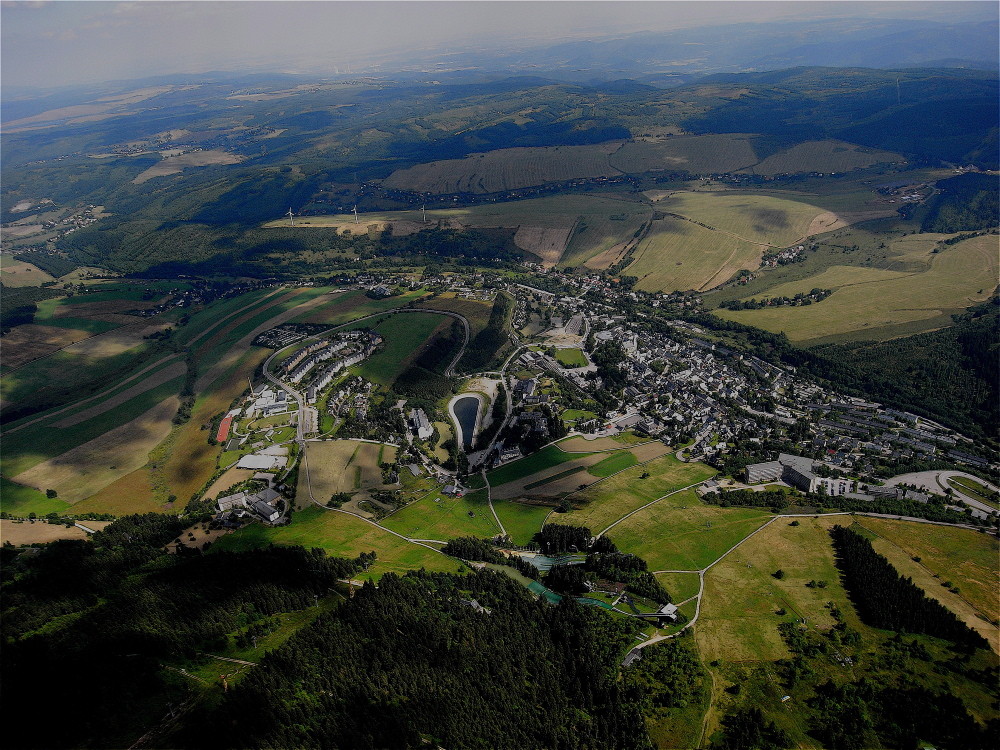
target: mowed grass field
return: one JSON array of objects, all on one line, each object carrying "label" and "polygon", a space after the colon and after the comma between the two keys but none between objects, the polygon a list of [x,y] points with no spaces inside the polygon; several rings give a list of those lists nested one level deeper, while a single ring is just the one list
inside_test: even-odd
[{"label": "mowed grass field", "polygon": [[56,280],[51,275],[35,266],[24,261],[15,260],[4,255],[0,269],[0,281],[4,286],[13,287],[39,286],[43,283]]},{"label": "mowed grass field", "polygon": [[567,349],[558,349],[556,355],[557,361],[565,367],[570,368],[585,367],[589,363],[583,351],[578,348],[569,348]]},{"label": "mowed grass field", "polygon": [[790,199],[752,193],[741,193],[734,191],[716,191],[712,192],[677,192],[658,202],[657,209],[676,214],[702,223],[716,230],[750,242],[777,247],[785,247],[805,237],[814,219],[825,211],[816,206]]},{"label": "mowed grass field", "polygon": [[309,487],[316,502],[326,503],[333,494],[381,487],[383,481],[379,462],[391,462],[395,460],[396,447],[392,446],[349,440],[311,441],[306,443],[306,455],[308,462],[308,472],[300,470],[298,492],[303,502],[309,497]]},{"label": "mowed grass field", "polygon": [[699,570],[712,563],[734,545],[765,523],[769,516],[766,512],[748,508],[720,508],[702,503],[693,490],[685,490],[662,500],[639,512],[610,529],[607,534],[621,550],[643,557],[651,570]]},{"label": "mowed grass field", "polygon": [[742,269],[757,270],[764,250],[762,245],[703,227],[687,221],[670,217],[653,222],[649,232],[638,244],[624,273],[640,278],[636,285],[642,291],[665,292],[709,289],[726,281]]},{"label": "mowed grass field", "polygon": [[350,322],[360,317],[387,311],[401,307],[408,303],[419,299],[427,293],[423,290],[412,290],[400,295],[379,300],[371,299],[361,290],[350,290],[331,295],[329,303],[318,308],[306,312],[294,319],[297,323],[327,324],[334,326]]},{"label": "mowed grass field", "polygon": [[[552,507],[509,501],[494,500],[493,505],[496,512],[507,533],[516,545],[525,545],[530,542],[534,534],[540,531],[546,518],[552,511]],[[557,514],[556,519],[562,518],[562,514]]]},{"label": "mowed grass field", "polygon": [[[672,455],[666,455],[639,466],[634,466],[588,489],[573,495],[574,510],[560,516],[566,524],[590,527],[593,533],[598,533],[627,514],[667,494],[712,477],[717,471],[703,463],[682,463]],[[615,538],[618,526],[608,533]],[[641,475],[648,472],[650,476],[642,480]]]},{"label": "mowed grass field", "polygon": [[447,496],[437,489],[381,520],[380,524],[407,537],[418,539],[430,539],[445,541],[464,536],[493,537],[501,532],[489,509],[485,490],[476,491],[460,498]]},{"label": "mowed grass field", "polygon": [[968,239],[945,248],[935,254],[931,252],[941,235],[920,235],[907,242],[898,241],[891,246],[900,253],[892,263],[907,270],[888,270],[850,266],[833,266],[814,276],[773,287],[767,291],[767,297],[790,296],[816,288],[834,289],[833,294],[819,303],[803,307],[789,306],[738,311],[720,309],[713,312],[719,317],[776,332],[783,331],[793,342],[816,343],[823,339],[850,333],[874,340],[884,340],[900,334],[905,325],[907,334],[951,324],[949,315],[989,298],[997,283],[998,257],[995,237],[987,236]]},{"label": "mowed grass field", "polygon": [[300,545],[307,548],[320,547],[335,556],[353,558],[364,552],[376,552],[377,560],[369,570],[356,577],[366,579],[376,579],[386,572],[404,573],[409,570],[424,569],[443,572],[457,572],[461,565],[458,561],[419,545],[408,542],[373,524],[346,513],[314,507],[295,512],[291,525],[278,527],[266,527],[261,524],[253,524],[223,537],[214,544],[212,549],[239,551],[258,548],[271,544]]}]

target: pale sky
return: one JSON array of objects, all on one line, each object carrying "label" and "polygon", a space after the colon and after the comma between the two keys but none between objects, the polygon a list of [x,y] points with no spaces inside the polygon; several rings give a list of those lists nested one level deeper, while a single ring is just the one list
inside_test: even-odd
[{"label": "pale sky", "polygon": [[779,19],[869,15],[960,20],[996,12],[995,2],[807,2],[800,0],[781,2],[695,2],[652,0],[645,2],[543,2],[535,0],[516,2],[403,2],[303,0],[249,2],[236,0],[112,2],[73,0],[17,2],[0,3],[0,43],[2,85],[43,88],[183,72],[259,70],[332,74],[336,68],[360,71],[368,63],[411,53],[416,60],[422,52],[457,50],[478,44],[498,48],[628,32]]}]

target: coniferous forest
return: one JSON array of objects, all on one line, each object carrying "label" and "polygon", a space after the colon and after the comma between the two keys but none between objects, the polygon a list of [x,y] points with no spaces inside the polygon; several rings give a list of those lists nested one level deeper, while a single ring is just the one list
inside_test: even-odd
[{"label": "coniferous forest", "polygon": [[976,648],[989,648],[989,643],[938,602],[929,598],[908,578],[902,577],[886,558],[876,552],[868,539],[849,528],[837,525],[831,529],[837,564],[843,575],[845,586],[862,620],[874,627],[912,633],[924,633]]}]

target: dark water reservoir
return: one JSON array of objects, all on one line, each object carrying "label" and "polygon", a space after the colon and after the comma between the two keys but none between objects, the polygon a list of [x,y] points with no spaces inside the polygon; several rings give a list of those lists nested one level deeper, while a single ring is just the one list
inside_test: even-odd
[{"label": "dark water reservoir", "polygon": [[479,406],[479,399],[472,396],[467,396],[459,399],[454,403],[453,410],[458,420],[461,429],[463,446],[467,451],[471,446],[473,440]]}]

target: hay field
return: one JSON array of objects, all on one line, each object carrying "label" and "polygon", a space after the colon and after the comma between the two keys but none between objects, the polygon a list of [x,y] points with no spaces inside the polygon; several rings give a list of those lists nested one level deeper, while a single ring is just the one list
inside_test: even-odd
[{"label": "hay field", "polygon": [[924,239],[925,249],[912,251],[900,256],[895,265],[905,268],[925,266],[923,271],[885,270],[851,266],[833,266],[814,276],[780,285],[768,290],[767,296],[789,296],[818,287],[834,289],[834,293],[820,303],[804,307],[781,307],[739,311],[715,310],[717,316],[776,332],[783,331],[793,342],[806,342],[845,333],[867,332],[872,340],[884,340],[897,335],[892,326],[924,322],[926,330],[948,324],[947,316],[989,298],[997,283],[998,263],[995,237],[985,236],[962,241],[933,255],[928,248],[934,242]]},{"label": "hay field", "polygon": [[82,529],[75,526],[67,527],[63,524],[50,524],[44,521],[29,522],[29,521],[20,522],[9,520],[0,520],[0,543],[11,543],[14,547],[38,543],[47,543],[59,540],[83,540],[91,536]]},{"label": "hay field", "polygon": [[447,496],[438,491],[433,491],[383,519],[381,525],[405,536],[417,539],[433,539],[444,541],[463,536],[492,537],[500,533],[487,502],[485,491],[480,490],[460,498]]},{"label": "hay field", "polygon": [[55,427],[62,429],[69,428],[88,420],[115,408],[135,397],[177,378],[181,377],[188,371],[185,362],[174,362],[144,378],[137,383],[117,393],[113,396],[91,407],[81,410],[53,423]]},{"label": "hay field", "polygon": [[384,186],[393,189],[439,194],[463,192],[474,193],[492,193],[580,178],[589,178],[619,175],[620,171],[608,163],[608,155],[620,147],[620,141],[602,144],[577,146],[536,147],[519,147],[472,154],[464,158],[431,162],[396,171],[383,181]]},{"label": "hay field", "polygon": [[[55,281],[53,277],[46,272],[27,262],[12,259],[4,255],[0,269],[0,281],[4,286],[14,287],[41,286],[43,282]],[[13,234],[16,227],[4,228],[4,232]]]},{"label": "hay field", "polygon": [[353,369],[364,378],[382,385],[391,386],[396,379],[423,351],[430,343],[435,336],[448,330],[454,321],[451,317],[429,313],[410,313],[391,316],[378,322],[372,321],[373,327],[384,339],[381,349],[357,365]]},{"label": "hay field", "polygon": [[582,215],[574,230],[560,265],[566,267],[582,265],[597,270],[603,270],[615,264],[621,257],[633,236],[653,214],[647,204],[619,201],[615,204],[608,200],[604,211],[595,210]]},{"label": "hay field", "polygon": [[153,324],[143,323],[134,323],[105,333],[96,335],[70,345],[64,350],[66,354],[79,356],[92,360],[113,357],[137,347],[142,346],[146,341],[144,337],[171,326],[167,323]]},{"label": "hay field", "polygon": [[770,156],[743,171],[764,175],[787,174],[815,172],[845,172],[864,168],[881,163],[905,163],[905,158],[897,153],[870,148],[836,140],[804,142]]},{"label": "hay field", "polygon": [[716,230],[750,242],[777,247],[786,247],[805,237],[814,218],[824,212],[822,208],[799,201],[766,195],[739,193],[732,191],[717,191],[713,192],[678,192],[657,203],[657,209],[676,214],[704,224]]},{"label": "hay field", "polygon": [[378,559],[370,569],[357,577],[364,579],[376,579],[386,572],[404,573],[409,570],[424,568],[430,571],[457,572],[462,563],[425,547],[408,542],[373,524],[351,515],[313,506],[295,513],[291,525],[273,528],[254,524],[227,535],[213,544],[213,550],[226,550],[239,551],[257,548],[270,544],[301,545],[308,548],[321,547],[331,555],[353,558],[364,552],[376,551]]},{"label": "hay field", "polygon": [[254,470],[231,467],[224,472],[206,491],[203,497],[206,500],[217,500],[222,493],[237,484],[253,477],[256,472]]},{"label": "hay field", "polygon": [[644,291],[665,292],[709,289],[726,281],[742,269],[755,270],[759,267],[763,252],[763,246],[714,231],[680,219],[668,218],[653,222],[651,231],[639,243],[624,274],[640,278],[635,287]]},{"label": "hay field", "polygon": [[62,499],[72,503],[89,497],[115,480],[143,466],[146,462],[150,451],[169,435],[172,420],[180,401],[175,397],[169,397],[138,417],[62,454],[44,461],[13,477],[14,481],[43,490],[54,489]]},{"label": "hay field", "polygon": [[172,507],[168,504],[161,504],[155,499],[156,493],[152,484],[152,476],[148,466],[144,466],[118,479],[84,500],[73,505],[73,513],[110,513],[120,516],[138,513],[157,512],[163,513],[178,512],[182,508]]},{"label": "hay field", "polygon": [[697,570],[709,565],[735,544],[766,522],[769,514],[759,510],[743,508],[720,508],[702,503],[693,490],[684,490],[640,511],[609,530],[608,535],[622,551],[633,553],[645,558],[651,570]]},{"label": "hay field", "polygon": [[[689,463],[679,462],[674,455],[664,455],[645,464],[632,467],[574,496],[573,500],[576,508],[563,516],[565,524],[589,527],[594,533],[598,533],[627,514],[667,494],[709,478],[717,472],[707,465],[695,462]],[[611,538],[616,538],[617,526],[609,531]],[[659,502],[664,503],[673,502],[675,495]],[[642,480],[641,475],[648,472],[650,476]],[[690,504],[685,497],[679,504]]]},{"label": "hay field", "polygon": [[685,171],[695,174],[730,172],[755,164],[758,158],[751,144],[752,136],[743,134],[713,134],[690,136],[673,136],[663,140],[626,143],[608,159],[611,164],[626,173],[639,173],[656,170],[675,171]]},{"label": "hay field", "polygon": [[87,331],[61,327],[33,324],[15,326],[3,339],[3,365],[5,370],[13,369],[53,353],[62,348],[86,338],[92,334]]},{"label": "hay field", "polygon": [[602,437],[591,439],[581,436],[574,436],[569,438],[562,440],[557,444],[559,449],[565,452],[592,452],[620,450],[623,446],[623,444],[610,437]]},{"label": "hay field", "polygon": [[341,492],[352,492],[363,489],[381,488],[383,484],[379,460],[380,452],[383,462],[394,462],[396,447],[348,440],[310,441],[306,443],[306,448],[309,471],[299,471],[299,491],[307,498],[310,490],[316,501],[324,504],[334,494]]},{"label": "hay field", "polygon": [[229,165],[238,163],[242,161],[242,157],[220,150],[207,150],[205,151],[197,151],[175,156],[166,157],[141,173],[132,180],[132,184],[141,184],[153,178],[177,174],[188,168],[215,165]]}]

